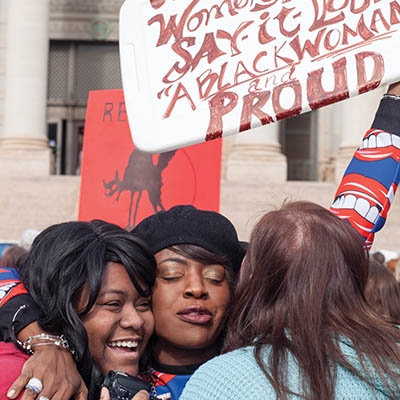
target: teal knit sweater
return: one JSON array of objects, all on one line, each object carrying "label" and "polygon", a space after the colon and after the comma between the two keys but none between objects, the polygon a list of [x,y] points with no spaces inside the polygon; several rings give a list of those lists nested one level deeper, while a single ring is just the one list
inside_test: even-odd
[{"label": "teal knit sweater", "polygon": [[[194,374],[186,385],[180,400],[247,400],[276,399],[276,393],[255,360],[253,353],[255,347],[246,347],[214,358],[201,366]],[[373,371],[368,371],[369,381],[373,386],[369,385],[343,366],[338,365],[335,392],[335,399],[341,400],[386,399],[392,398],[382,385],[377,374]],[[288,356],[288,387],[296,393],[302,393],[302,380],[298,366],[293,357]],[[340,342],[341,348],[348,361],[356,368],[360,370],[361,375],[366,377],[366,372],[361,369],[357,356],[353,348],[348,343]],[[267,359],[269,352],[268,347],[265,351],[265,359]],[[293,396],[289,399],[299,399],[299,396]],[[395,398],[400,400],[400,391]]]}]

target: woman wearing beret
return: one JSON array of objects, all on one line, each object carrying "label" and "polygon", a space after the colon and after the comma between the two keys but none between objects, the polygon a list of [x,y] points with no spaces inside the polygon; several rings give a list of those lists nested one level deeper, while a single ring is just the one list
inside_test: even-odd
[{"label": "woman wearing beret", "polygon": [[231,222],[219,213],[201,210],[189,205],[174,207],[167,211],[157,213],[141,222],[132,232],[144,239],[154,253],[157,263],[156,280],[152,293],[152,304],[155,321],[155,331],[149,347],[149,356],[146,367],[150,380],[161,399],[178,399],[186,383],[197,368],[203,363],[220,353],[223,340],[228,307],[230,306],[233,286],[244,255],[244,250],[238,239],[236,231]]}]

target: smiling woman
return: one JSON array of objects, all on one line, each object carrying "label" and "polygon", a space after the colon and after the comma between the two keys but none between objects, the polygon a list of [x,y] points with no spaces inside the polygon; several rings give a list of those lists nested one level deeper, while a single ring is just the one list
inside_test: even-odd
[{"label": "smiling woman", "polygon": [[[155,276],[155,259],[140,239],[117,226],[99,220],[90,222],[68,222],[51,226],[39,234],[33,243],[31,250],[21,259],[18,265],[23,280],[33,299],[39,308],[38,323],[46,333],[33,335],[26,339],[18,342],[25,351],[35,353],[44,348],[56,347],[58,353],[66,353],[69,349],[74,357],[78,370],[89,390],[88,399],[98,399],[100,395],[100,387],[106,374],[111,370],[120,370],[132,375],[137,375],[139,367],[139,360],[145,349],[154,328],[154,321],[151,309],[150,295]],[[27,392],[33,390],[43,398],[51,398],[54,393],[47,393],[42,384],[43,376],[37,375],[30,382],[32,389],[27,388]],[[1,390],[7,389],[20,373],[20,369],[13,374],[0,374]],[[15,347],[7,358],[2,356],[0,362],[21,362],[20,354]],[[29,306],[24,305],[18,313],[29,312]],[[85,388],[82,388],[82,398],[86,398]],[[5,393],[1,393],[1,398],[5,398]],[[9,346],[9,342],[0,345]]]},{"label": "smiling woman", "polygon": [[[87,314],[82,316],[82,321],[89,338],[89,348],[94,361],[104,373],[113,370],[120,370],[132,375],[138,375],[139,359],[145,348],[148,340],[153,331],[154,321],[151,309],[151,303],[149,297],[144,297],[135,289],[126,269],[121,263],[109,262],[105,270],[101,288],[94,305]],[[77,310],[84,310],[89,301],[89,293],[87,289],[82,291],[77,304]]]}]

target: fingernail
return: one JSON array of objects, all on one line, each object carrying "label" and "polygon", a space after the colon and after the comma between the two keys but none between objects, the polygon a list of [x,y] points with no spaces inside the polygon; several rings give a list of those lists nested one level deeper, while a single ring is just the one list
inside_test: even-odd
[{"label": "fingernail", "polygon": [[101,390],[100,395],[100,399],[104,399],[105,397],[105,389],[104,386]]},{"label": "fingernail", "polygon": [[12,389],[8,391],[7,396],[8,397],[10,398],[11,397],[15,394],[16,390],[15,392],[15,389]]},{"label": "fingernail", "polygon": [[147,391],[141,390],[138,393],[138,399],[146,400],[149,399],[149,393]]}]

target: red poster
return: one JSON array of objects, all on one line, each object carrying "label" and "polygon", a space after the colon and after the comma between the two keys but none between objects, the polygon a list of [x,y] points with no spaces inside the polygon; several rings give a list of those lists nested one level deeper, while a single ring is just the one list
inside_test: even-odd
[{"label": "red poster", "polygon": [[135,148],[129,128],[122,90],[91,91],[89,95],[86,118],[83,148],[79,213],[79,220],[101,219],[115,223],[125,228],[130,229],[147,216],[162,209],[168,209],[177,204],[192,204],[199,208],[219,211],[220,195],[221,156],[222,144],[221,139],[159,154],[144,153]]}]

